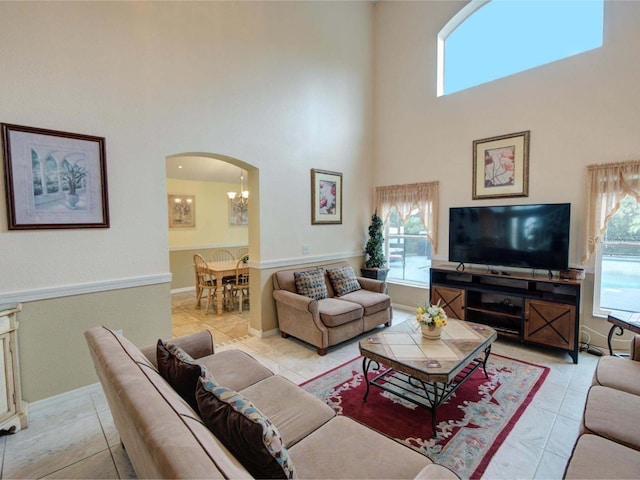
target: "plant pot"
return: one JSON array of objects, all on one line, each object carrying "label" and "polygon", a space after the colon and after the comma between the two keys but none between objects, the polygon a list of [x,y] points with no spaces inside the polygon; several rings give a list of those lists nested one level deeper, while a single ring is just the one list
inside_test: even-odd
[{"label": "plant pot", "polygon": [[79,194],[76,194],[66,193],[66,201],[68,208],[73,209],[77,209],[77,205],[79,201]]},{"label": "plant pot", "polygon": [[442,327],[422,325],[421,323],[421,327],[422,335],[423,337],[431,340],[435,340],[440,339],[441,335]]},{"label": "plant pot", "polygon": [[384,281],[386,279],[389,269],[373,268],[361,267],[361,275],[366,278],[374,279]]}]

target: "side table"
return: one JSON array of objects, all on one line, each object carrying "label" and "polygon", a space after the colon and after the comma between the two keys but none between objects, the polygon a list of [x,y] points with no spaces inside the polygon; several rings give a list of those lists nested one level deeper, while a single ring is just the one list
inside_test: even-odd
[{"label": "side table", "polygon": [[[625,329],[635,333],[640,334],[640,312],[630,312],[614,311],[609,314],[607,320],[612,325],[608,334],[608,346],[610,355],[614,356],[611,341],[615,332],[617,336],[622,336]],[[615,356],[627,356],[618,354]]]}]

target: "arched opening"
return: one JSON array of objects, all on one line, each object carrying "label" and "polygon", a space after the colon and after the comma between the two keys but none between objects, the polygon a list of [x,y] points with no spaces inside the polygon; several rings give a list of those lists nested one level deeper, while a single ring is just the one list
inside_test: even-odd
[{"label": "arched opening", "polygon": [[[239,159],[216,153],[188,152],[166,156],[167,211],[169,264],[172,275],[172,330],[174,337],[206,329],[212,331],[216,344],[237,340],[247,336],[250,328],[260,330],[260,307],[257,272],[251,276],[252,265],[257,265],[259,253],[258,207],[259,203],[259,172],[257,168]],[[233,258],[228,260],[234,267],[234,271],[224,272],[224,280],[219,281],[222,307],[216,304],[205,310],[206,300],[202,300],[199,307],[196,300],[196,281],[192,256],[197,253],[209,261],[213,261],[215,253],[228,252]],[[247,251],[249,256],[250,291],[257,292],[246,301],[241,313],[237,296],[232,296],[231,285],[235,276],[235,264]],[[253,289],[253,278],[257,278]],[[216,272],[221,277],[223,272]]]}]

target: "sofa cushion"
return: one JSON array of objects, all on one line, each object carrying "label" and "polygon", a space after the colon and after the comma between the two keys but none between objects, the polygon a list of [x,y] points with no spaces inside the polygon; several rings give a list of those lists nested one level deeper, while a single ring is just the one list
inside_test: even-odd
[{"label": "sofa cushion", "polygon": [[291,455],[296,459],[296,474],[301,478],[328,479],[413,479],[428,465],[433,463],[430,459],[414,450],[347,417],[338,415],[290,448]]},{"label": "sofa cushion", "polygon": [[604,356],[599,359],[594,375],[594,383],[630,393],[640,396],[640,362],[631,360],[627,358],[621,358],[613,356]]},{"label": "sofa cushion", "polygon": [[195,396],[195,390],[198,378],[202,375],[202,369],[200,365],[194,361],[192,357],[185,352],[179,347],[171,343],[159,339],[157,343],[157,356],[158,370],[160,374],[185,401],[198,413],[198,408]]},{"label": "sofa cushion", "polygon": [[583,425],[585,430],[627,446],[640,451],[640,430],[638,426],[640,422],[640,397],[626,392],[596,385],[590,388],[583,417]]},{"label": "sofa cushion", "polygon": [[263,365],[249,354],[239,349],[229,349],[198,359],[197,362],[205,367],[214,374],[217,381],[228,388],[238,391],[256,383],[268,377],[273,376],[273,372]]},{"label": "sofa cushion", "polygon": [[570,479],[637,479],[640,471],[640,452],[595,435],[583,434],[578,438],[563,478]]},{"label": "sofa cushion", "polygon": [[202,419],[207,426],[255,478],[294,478],[294,469],[286,448],[276,427],[247,399],[239,393],[218,384],[205,369],[205,374],[197,381],[196,396]]},{"label": "sofa cushion", "polygon": [[341,296],[361,289],[361,286],[357,279],[352,267],[348,264],[343,266],[327,269],[327,273],[329,277],[332,286],[337,296]]},{"label": "sofa cushion", "polygon": [[317,300],[327,298],[328,294],[323,270],[317,269],[314,270],[298,272],[294,272],[295,284],[297,293]]},{"label": "sofa cushion", "polygon": [[336,327],[362,318],[363,314],[363,308],[359,304],[337,298],[326,298],[318,301],[319,314],[321,321],[328,327]]},{"label": "sofa cushion", "polygon": [[275,375],[238,392],[246,397],[276,425],[284,442],[289,448],[328,421],[336,415],[335,411],[325,403],[313,395],[296,385],[291,381],[279,375]]},{"label": "sofa cushion", "polygon": [[391,307],[391,297],[387,294],[368,291],[363,289],[349,293],[341,297],[341,299],[356,303],[362,306],[364,310],[364,315],[368,316],[387,309]]}]

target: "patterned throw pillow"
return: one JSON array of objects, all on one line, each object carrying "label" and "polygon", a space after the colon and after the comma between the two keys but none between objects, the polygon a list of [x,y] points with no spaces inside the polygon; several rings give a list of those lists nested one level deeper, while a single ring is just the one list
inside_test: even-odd
[{"label": "patterned throw pillow", "polygon": [[317,300],[320,300],[328,297],[328,293],[324,276],[324,271],[320,269],[301,272],[294,272],[294,276],[297,293]]},{"label": "patterned throw pillow", "polygon": [[156,353],[157,357],[158,370],[160,374],[183,399],[198,413],[198,408],[195,396],[196,385],[198,380],[202,373],[202,369],[201,365],[196,363],[190,355],[176,345],[159,339],[157,345]]},{"label": "patterned throw pillow", "polygon": [[331,283],[337,296],[341,296],[361,289],[360,285],[351,266],[347,265],[327,270],[328,275]]},{"label": "patterned throw pillow", "polygon": [[232,453],[255,478],[275,478],[288,479],[295,478],[293,466],[287,450],[276,427],[247,399],[239,393],[217,384],[205,368],[204,373],[197,383],[196,395],[201,417],[205,424],[212,432]]}]

